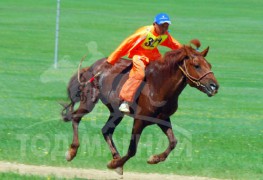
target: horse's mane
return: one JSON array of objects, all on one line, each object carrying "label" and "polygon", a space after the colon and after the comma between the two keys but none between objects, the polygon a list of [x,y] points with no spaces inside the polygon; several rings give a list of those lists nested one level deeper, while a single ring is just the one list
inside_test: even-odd
[{"label": "horse's mane", "polygon": [[166,52],[162,58],[160,62],[169,67],[175,67],[173,66],[179,63],[179,62],[183,60],[184,56],[186,55],[184,47],[181,48],[177,50],[174,50]]},{"label": "horse's mane", "polygon": [[162,58],[162,59],[151,62],[148,69],[151,70],[153,69],[155,71],[165,71],[170,72],[177,68],[179,63],[183,60],[185,56],[187,56],[186,50],[187,51],[192,52],[192,48],[188,46],[182,46],[182,47],[176,50],[173,50],[166,52]]}]

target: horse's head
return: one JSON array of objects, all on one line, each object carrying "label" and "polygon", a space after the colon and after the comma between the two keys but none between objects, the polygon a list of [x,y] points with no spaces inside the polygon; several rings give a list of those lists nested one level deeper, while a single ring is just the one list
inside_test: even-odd
[{"label": "horse's head", "polygon": [[218,90],[219,86],[219,85],[212,71],[211,70],[211,65],[205,58],[209,50],[208,46],[204,51],[200,52],[197,51],[190,46],[184,46],[184,53],[185,51],[184,57],[181,62],[180,61],[179,67],[187,79],[187,82],[190,86],[195,87],[201,91],[205,93],[210,97],[216,94]]}]

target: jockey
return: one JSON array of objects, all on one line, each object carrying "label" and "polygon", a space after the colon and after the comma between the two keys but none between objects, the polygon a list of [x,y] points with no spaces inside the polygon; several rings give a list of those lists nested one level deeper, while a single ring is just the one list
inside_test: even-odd
[{"label": "jockey", "polygon": [[107,62],[113,65],[123,56],[128,55],[128,58],[132,58],[133,66],[129,74],[129,78],[125,83],[122,88],[119,96],[123,101],[119,108],[120,111],[124,112],[129,113],[129,103],[134,100],[134,96],[138,88],[145,77],[145,69],[148,64],[152,61],[156,60],[160,60],[162,56],[156,47],[159,45],[165,46],[171,49],[175,50],[180,48],[181,44],[170,35],[168,31],[169,26],[171,22],[168,15],[164,13],[160,13],[155,16],[154,20],[153,25],[141,27],[133,34],[124,40],[114,52],[108,57]]}]

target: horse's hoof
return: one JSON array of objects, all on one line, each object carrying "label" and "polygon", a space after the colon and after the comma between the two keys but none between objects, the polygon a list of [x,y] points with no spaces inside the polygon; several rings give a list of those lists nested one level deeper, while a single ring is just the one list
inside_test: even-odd
[{"label": "horse's hoof", "polygon": [[107,168],[115,171],[117,174],[122,175],[123,175],[123,166],[119,167],[117,167],[116,159],[111,160],[107,165]]},{"label": "horse's hoof", "polygon": [[117,163],[114,163],[114,161],[115,159],[112,160],[107,163],[107,168],[110,169],[115,169],[117,167],[113,166]]},{"label": "horse's hoof", "polygon": [[109,169],[118,169],[116,168],[121,167],[124,165],[121,164],[119,160],[121,159],[112,159],[112,160],[108,162],[107,167]]},{"label": "horse's hoof", "polygon": [[123,175],[123,167],[116,167],[118,168],[114,169],[115,172],[120,175]]},{"label": "horse's hoof", "polygon": [[72,158],[69,151],[68,150],[65,154],[65,157],[67,161],[71,161],[72,159]]},{"label": "horse's hoof", "polygon": [[160,160],[158,156],[156,156],[152,155],[148,160],[147,163],[150,164],[156,164],[160,162]]},{"label": "horse's hoof", "polygon": [[65,157],[67,161],[69,161],[73,160],[76,155],[75,153],[73,154],[72,155],[72,150],[68,150],[65,154]]}]

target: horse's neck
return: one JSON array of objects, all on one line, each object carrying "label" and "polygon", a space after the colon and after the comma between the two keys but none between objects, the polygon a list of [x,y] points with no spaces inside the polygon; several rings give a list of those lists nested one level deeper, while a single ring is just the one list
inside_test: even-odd
[{"label": "horse's neck", "polygon": [[155,72],[154,68],[151,73],[149,75],[152,82],[152,90],[158,93],[162,94],[163,98],[167,99],[170,98],[177,98],[181,93],[186,86],[185,78],[184,77],[180,69],[179,68],[171,71],[169,70],[164,69],[156,70]]},{"label": "horse's neck", "polygon": [[185,88],[186,84],[184,76],[183,77],[181,70],[180,72],[179,67],[175,72],[169,75],[168,76],[165,81],[165,79],[162,79],[166,86],[166,97],[169,98],[174,98],[179,96],[184,88]]}]

